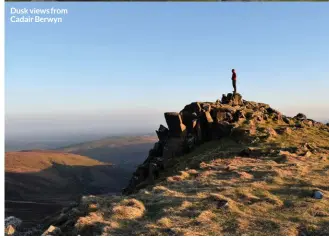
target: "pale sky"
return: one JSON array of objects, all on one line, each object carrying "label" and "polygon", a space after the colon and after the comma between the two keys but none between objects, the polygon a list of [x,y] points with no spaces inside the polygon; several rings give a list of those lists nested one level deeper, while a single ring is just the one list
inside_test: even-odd
[{"label": "pale sky", "polygon": [[[108,131],[147,130],[154,131],[160,123],[164,123],[163,115],[164,111],[180,111],[185,105],[195,101],[216,101],[221,95],[232,91],[230,76],[232,67],[236,69],[238,77],[238,91],[248,100],[267,103],[290,117],[301,111],[311,118],[318,120],[329,120],[329,30],[329,5],[318,3],[229,3],[225,4],[213,3],[72,3],[65,4],[53,2],[52,7],[67,8],[69,14],[63,18],[63,23],[53,24],[41,24],[33,23],[25,24],[11,23],[6,16],[5,100],[6,122],[6,133],[63,133],[67,131],[92,130]],[[7,14],[11,7],[48,7],[47,3],[7,3],[6,8]]]}]

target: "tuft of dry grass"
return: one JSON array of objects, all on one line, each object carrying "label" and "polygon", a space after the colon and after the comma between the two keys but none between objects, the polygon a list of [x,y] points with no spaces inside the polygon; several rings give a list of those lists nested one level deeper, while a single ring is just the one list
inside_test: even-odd
[{"label": "tuft of dry grass", "polygon": [[206,211],[202,211],[201,213],[196,219],[199,223],[203,223],[205,224],[213,221],[213,220],[216,216],[212,211],[208,210]]},{"label": "tuft of dry grass", "polygon": [[162,227],[167,228],[173,227],[171,226],[173,225],[171,219],[166,217],[164,217],[160,219],[156,222]]},{"label": "tuft of dry grass", "polygon": [[127,219],[129,220],[138,218],[142,217],[145,211],[145,208],[143,203],[135,199],[124,199],[117,205],[113,207],[112,211],[114,215],[115,218],[120,219]]}]

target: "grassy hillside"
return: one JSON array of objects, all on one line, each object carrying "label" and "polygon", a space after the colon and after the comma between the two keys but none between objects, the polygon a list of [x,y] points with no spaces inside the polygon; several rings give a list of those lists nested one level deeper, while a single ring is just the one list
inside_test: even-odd
[{"label": "grassy hillside", "polygon": [[81,195],[90,194],[111,193],[120,192],[123,187],[127,184],[130,173],[120,169],[114,168],[108,163],[103,163],[84,156],[54,151],[24,151],[20,152],[9,152],[5,154],[5,188],[6,210],[6,216],[13,215],[25,220],[26,221],[35,221],[53,213],[70,203],[79,199]]},{"label": "grassy hillside", "polygon": [[[78,206],[68,211],[66,223],[53,223],[53,225],[60,227],[62,234],[71,235],[232,235],[329,235],[329,189],[328,185],[329,169],[329,126],[306,122],[301,123],[296,119],[289,119],[289,123],[277,119],[257,120],[248,117],[237,122],[236,129],[248,132],[244,134],[235,134],[205,143],[195,149],[190,153],[171,159],[165,170],[161,172],[154,183],[128,196],[85,196]],[[323,193],[323,199],[313,198],[313,190]]]},{"label": "grassy hillside", "polygon": [[72,145],[63,148],[59,148],[60,151],[63,151],[90,157],[91,158],[104,162],[110,162],[116,166],[119,167],[133,170],[138,165],[144,161],[147,156],[149,151],[157,140],[157,136],[118,136],[116,137],[111,137],[99,140]]},{"label": "grassy hillside", "polygon": [[68,153],[64,152],[55,151],[34,150],[30,151],[10,152],[5,153],[5,172],[25,173],[38,172],[51,167],[55,164],[60,164],[70,166],[90,166],[103,165],[104,163],[91,159],[87,157]]}]

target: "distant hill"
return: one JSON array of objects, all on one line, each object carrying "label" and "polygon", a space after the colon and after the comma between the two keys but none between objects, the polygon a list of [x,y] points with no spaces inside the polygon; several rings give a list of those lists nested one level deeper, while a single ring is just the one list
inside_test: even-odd
[{"label": "distant hill", "polygon": [[81,195],[90,194],[119,193],[127,183],[131,173],[121,169],[113,167],[110,163],[104,163],[87,157],[65,152],[34,150],[32,151],[10,152],[5,153],[5,186],[6,216],[13,215],[32,223],[46,216],[58,211],[62,207],[80,198]]},{"label": "distant hill", "polygon": [[104,162],[111,162],[116,167],[134,170],[136,166],[143,162],[147,156],[150,149],[152,149],[155,142],[158,140],[156,136],[150,135],[146,135],[142,136],[118,136],[110,137],[98,140],[71,145],[66,147],[58,148],[59,151],[61,151],[87,156],[96,160]]}]

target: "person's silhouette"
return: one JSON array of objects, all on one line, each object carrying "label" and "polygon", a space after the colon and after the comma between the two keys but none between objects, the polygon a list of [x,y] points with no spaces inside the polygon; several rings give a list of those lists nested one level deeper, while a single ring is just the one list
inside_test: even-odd
[{"label": "person's silhouette", "polygon": [[236,93],[237,89],[236,91],[236,78],[237,78],[236,74],[235,69],[232,69],[232,76],[231,80],[232,78],[232,83],[234,90],[233,92]]}]

